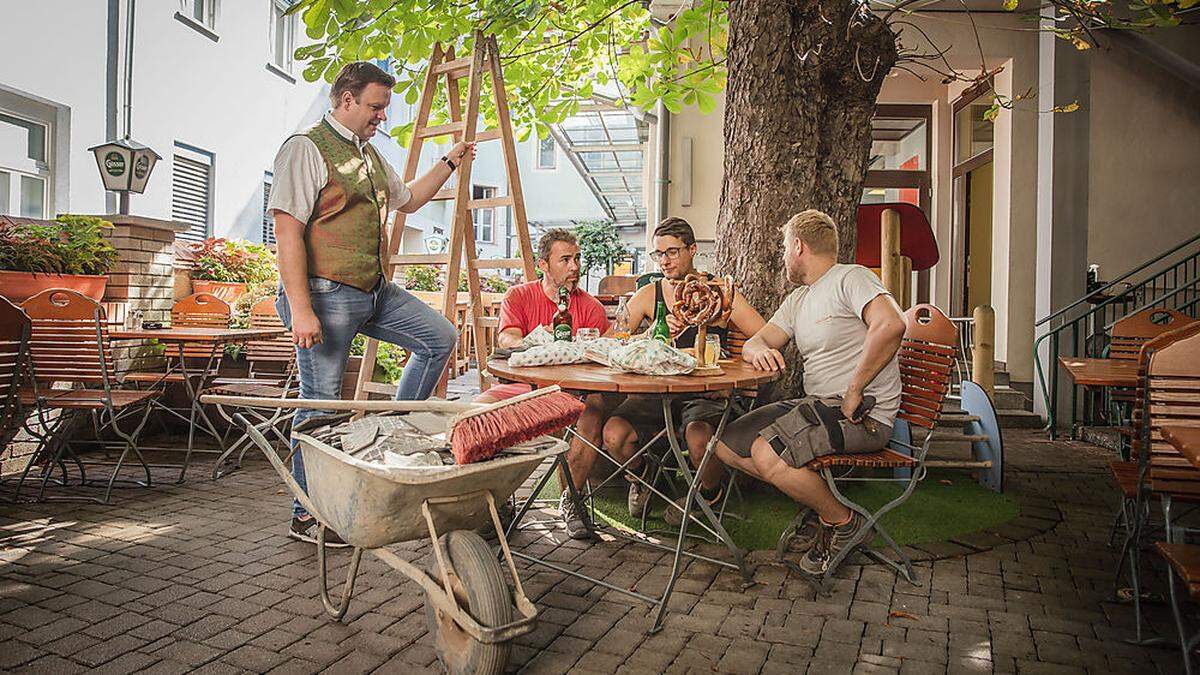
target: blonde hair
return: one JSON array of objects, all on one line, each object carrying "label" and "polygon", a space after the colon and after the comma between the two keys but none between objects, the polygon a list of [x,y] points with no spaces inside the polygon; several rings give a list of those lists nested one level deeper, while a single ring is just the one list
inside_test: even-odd
[{"label": "blonde hair", "polygon": [[839,239],[837,228],[832,218],[823,212],[815,209],[809,209],[795,215],[785,223],[782,229],[785,237],[789,239],[800,238],[815,254],[836,255],[838,251]]}]

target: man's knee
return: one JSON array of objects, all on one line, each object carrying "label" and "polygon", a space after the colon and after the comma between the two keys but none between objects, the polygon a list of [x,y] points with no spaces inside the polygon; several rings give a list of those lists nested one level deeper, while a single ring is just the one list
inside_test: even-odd
[{"label": "man's knee", "polygon": [[457,343],[458,337],[458,333],[453,324],[444,317],[439,316],[435,326],[434,337],[430,346],[435,355],[443,356],[451,353],[454,349]]},{"label": "man's knee", "polygon": [[627,420],[619,417],[610,417],[604,425],[602,434],[603,444],[606,449],[612,450],[622,448],[628,443],[635,432]]},{"label": "man's knee", "polygon": [[684,433],[685,439],[690,451],[701,453],[705,452],[708,444],[716,430],[711,425],[706,422],[698,421],[694,421],[687,424]]}]

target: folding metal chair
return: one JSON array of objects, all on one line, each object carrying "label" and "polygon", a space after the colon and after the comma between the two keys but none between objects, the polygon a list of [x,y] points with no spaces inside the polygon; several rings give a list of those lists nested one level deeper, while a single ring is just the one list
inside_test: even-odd
[{"label": "folding metal chair", "polygon": [[[50,289],[27,299],[21,306],[31,321],[30,355],[35,386],[39,385],[35,395],[36,405],[45,410],[60,410],[60,415],[56,427],[46,429],[46,466],[61,465],[63,454],[69,454],[83,472],[83,464],[71,447],[76,441],[65,436],[72,426],[66,423],[77,414],[85,412],[90,414],[97,441],[103,445],[103,433],[110,430],[119,438],[122,449],[107,482],[103,498],[89,499],[108,504],[112,489],[128,456],[132,453],[145,472],[146,482],[132,481],[143,486],[151,485],[151,473],[136,443],[148,417],[151,403],[163,393],[157,389],[135,391],[115,388],[113,359],[103,309],[100,304],[77,292],[63,289]],[[44,498],[49,475],[48,469],[43,476],[38,498]],[[123,431],[119,423],[127,419],[136,421],[132,432]],[[82,386],[69,389],[54,388],[55,382]],[[28,466],[17,485],[18,494],[28,474]],[[88,485],[86,475],[81,473],[81,485]]]},{"label": "folding metal chair", "polygon": [[[893,427],[893,434],[888,446],[879,451],[825,455],[810,462],[807,467],[820,473],[834,495],[841,503],[868,520],[858,536],[831,560],[822,581],[829,579],[843,560],[873,533],[877,533],[896,556],[894,560],[870,548],[864,549],[867,555],[891,567],[913,584],[918,585],[910,558],[897,544],[880,522],[884,515],[905,503],[927,472],[925,460],[949,390],[957,343],[957,328],[941,311],[932,305],[920,304],[905,312],[906,330],[898,355],[902,383],[900,408]],[[859,480],[848,475],[835,476],[834,469],[904,469],[906,475],[900,478],[872,479],[897,481],[904,484],[901,494],[873,513],[850,499],[839,490],[838,481]],[[802,509],[780,538],[776,556],[782,559],[798,529],[808,515],[808,509]],[[924,437],[915,446],[913,438],[913,427],[924,430]]]}]

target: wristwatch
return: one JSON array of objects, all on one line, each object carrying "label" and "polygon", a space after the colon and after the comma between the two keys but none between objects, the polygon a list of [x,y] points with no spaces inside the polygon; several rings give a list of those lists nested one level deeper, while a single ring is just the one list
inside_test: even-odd
[{"label": "wristwatch", "polygon": [[454,162],[447,157],[449,156],[444,155],[441,157],[441,161],[445,162],[449,168],[454,172],[457,168]]}]

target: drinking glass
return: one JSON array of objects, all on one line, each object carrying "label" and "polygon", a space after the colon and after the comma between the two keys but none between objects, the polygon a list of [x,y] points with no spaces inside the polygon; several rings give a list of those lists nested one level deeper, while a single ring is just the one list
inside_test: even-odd
[{"label": "drinking glass", "polygon": [[576,341],[585,342],[597,339],[601,336],[597,328],[578,328],[575,337]]}]

